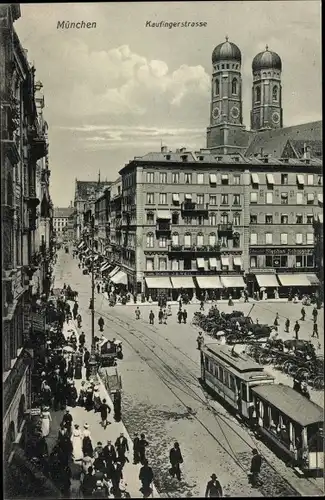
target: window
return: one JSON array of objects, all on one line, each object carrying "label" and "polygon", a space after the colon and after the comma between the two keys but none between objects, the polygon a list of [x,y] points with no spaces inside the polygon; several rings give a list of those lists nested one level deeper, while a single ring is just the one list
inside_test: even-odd
[{"label": "window", "polygon": [[235,194],[234,196],[233,194],[233,205],[240,205],[240,196],[239,194]]},{"label": "window", "polygon": [[320,187],[323,183],[323,176],[319,175],[317,177],[317,183]]},{"label": "window", "polygon": [[307,214],[306,217],[306,223],[309,224],[313,224],[314,218],[313,214]]},{"label": "window", "polygon": [[265,236],[265,243],[268,244],[272,244],[273,242],[273,234],[271,233],[266,233]]},{"label": "window", "polygon": [[188,184],[192,184],[192,174],[190,173],[185,173],[185,183]]},{"label": "window", "polygon": [[172,236],[172,245],[174,246],[178,246],[179,244],[179,234],[177,233],[173,233]]},{"label": "window", "polygon": [[315,267],[314,256],[312,255],[307,255],[306,258],[306,267]]},{"label": "window", "polygon": [[314,186],[314,175],[312,174],[308,174],[307,177],[307,184],[312,186],[313,184]]},{"label": "window", "polygon": [[152,258],[146,258],[146,270],[149,271],[153,271],[154,269],[154,259]]},{"label": "window", "polygon": [[159,196],[159,204],[161,204],[166,205],[167,203],[167,194],[165,193],[160,193]]},{"label": "window", "polygon": [[221,184],[224,185],[228,185],[229,183],[229,179],[227,174],[222,174],[221,179]]},{"label": "window", "polygon": [[154,193],[147,193],[147,204],[154,204]]},{"label": "window", "polygon": [[239,213],[235,213],[233,216],[233,225],[236,226],[240,226],[241,222],[241,218]]},{"label": "window", "polygon": [[178,212],[174,212],[173,214],[172,212],[172,224],[178,225],[179,223],[179,214]]},{"label": "window", "polygon": [[215,95],[219,95],[220,91],[220,84],[219,79],[216,79],[215,82]]},{"label": "window", "polygon": [[255,91],[255,102],[260,102],[261,100],[261,90],[260,86],[256,86]]},{"label": "window", "polygon": [[250,236],[250,244],[252,245],[256,245],[257,243],[257,233],[251,233]]},{"label": "window", "polygon": [[160,175],[160,184],[166,184],[167,182],[167,173],[165,172],[161,172]]},{"label": "window", "polygon": [[212,214],[209,214],[209,224],[212,226],[216,226],[216,216],[213,212]]},{"label": "window", "polygon": [[307,233],[307,245],[313,245],[314,243],[314,233]]},{"label": "window", "polygon": [[221,197],[221,205],[228,205],[228,194],[222,194]]},{"label": "window", "polygon": [[197,204],[202,205],[204,204],[204,195],[202,194],[198,194],[197,197]]},{"label": "window", "polygon": [[154,183],[154,172],[147,172],[146,176],[147,180],[147,183]]},{"label": "window", "polygon": [[250,223],[253,224],[257,224],[257,215],[255,214],[250,214]]},{"label": "window", "polygon": [[217,178],[216,174],[210,174],[209,177],[209,181],[211,185],[216,185],[217,183]]},{"label": "window", "polygon": [[216,234],[214,233],[210,233],[209,236],[209,245],[211,246],[215,246],[216,244]]},{"label": "window", "polygon": [[288,193],[281,193],[281,205],[288,205]]},{"label": "window", "polygon": [[281,214],[280,220],[281,222],[281,224],[288,224],[288,215],[284,214]]},{"label": "window", "polygon": [[303,193],[297,193],[296,196],[296,201],[297,205],[301,205],[304,204],[303,199]]},{"label": "window", "polygon": [[166,248],[167,246],[167,238],[165,237],[160,237],[159,240],[159,248]]},{"label": "window", "polygon": [[191,225],[192,223],[192,217],[190,216],[186,216],[185,218],[184,216],[184,221],[185,225]]},{"label": "window", "polygon": [[210,199],[209,201],[210,205],[215,205],[213,206],[217,205],[217,197],[214,195],[210,195]]},{"label": "window", "polygon": [[220,243],[221,247],[226,248],[228,248],[228,240],[227,236],[222,236],[220,239]]},{"label": "window", "polygon": [[173,261],[172,259],[172,270],[174,271],[178,271],[179,269],[179,261],[174,259]]},{"label": "window", "polygon": [[273,193],[271,192],[267,192],[266,195],[266,204],[273,204]]},{"label": "window", "polygon": [[253,203],[257,203],[257,192],[251,192],[250,195],[250,202]]},{"label": "window", "polygon": [[307,204],[309,205],[314,204],[314,193],[308,193],[307,196]]},{"label": "window", "polygon": [[204,238],[203,234],[198,234],[197,237],[197,245],[198,247],[202,247],[204,244]]},{"label": "window", "polygon": [[200,225],[204,225],[204,217],[200,215],[201,216],[198,216],[197,220],[197,224]]},{"label": "window", "polygon": [[235,96],[238,92],[238,82],[236,78],[233,78],[232,83],[232,94],[235,94]]},{"label": "window", "polygon": [[152,233],[148,233],[146,239],[146,244],[147,248],[153,248],[154,246],[154,234]]},{"label": "window", "polygon": [[283,268],[288,267],[288,256],[286,255],[280,255],[282,256],[277,255],[271,256],[273,255],[267,255],[265,261],[265,267],[279,268]]},{"label": "window", "polygon": [[255,256],[251,256],[250,259],[250,267],[252,268],[256,268],[257,266],[257,257]]},{"label": "window", "polygon": [[273,88],[273,101],[278,101],[278,88],[279,87],[275,86]]},{"label": "window", "polygon": [[303,224],[303,215],[301,214],[296,214],[296,224]]},{"label": "window", "polygon": [[268,224],[273,224],[273,215],[271,214],[266,214],[265,217],[265,223]]},{"label": "window", "polygon": [[192,243],[192,241],[191,234],[185,234],[184,239],[184,246],[187,247],[191,247]]},{"label": "window", "polygon": [[202,173],[198,173],[197,176],[197,184],[204,184],[204,174]]},{"label": "window", "polygon": [[159,270],[162,271],[166,271],[167,269],[167,260],[164,258],[159,258]]},{"label": "window", "polygon": [[280,244],[285,245],[287,245],[288,240],[288,236],[287,233],[281,233],[280,236]]},{"label": "window", "polygon": [[284,185],[288,185],[288,174],[281,174],[281,184]]},{"label": "window", "polygon": [[179,183],[179,173],[177,172],[173,172],[172,175],[172,183]]},{"label": "window", "polygon": [[240,175],[234,175],[233,178],[233,184],[236,185],[240,185]]},{"label": "window", "polygon": [[296,244],[302,244],[303,242],[303,237],[302,233],[296,233]]}]

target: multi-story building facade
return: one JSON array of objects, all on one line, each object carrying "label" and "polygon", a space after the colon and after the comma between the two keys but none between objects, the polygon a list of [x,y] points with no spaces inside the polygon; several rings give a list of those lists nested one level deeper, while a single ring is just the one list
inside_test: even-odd
[{"label": "multi-story building facade", "polygon": [[[0,8],[0,47],[1,131],[1,162],[2,274],[3,389],[4,395],[3,430],[5,461],[11,456],[12,445],[21,436],[20,431],[23,425],[25,411],[31,405],[31,370],[32,358],[30,350],[25,347],[31,328],[31,308],[33,289],[32,277],[42,264],[37,228],[39,197],[37,172],[42,171],[37,162],[47,157],[47,145],[46,128],[39,118],[35,94],[37,90],[34,80],[34,69],[28,62],[26,52],[22,47],[13,25],[20,16],[20,4],[3,4]],[[44,202],[41,206],[41,217],[47,218]],[[44,190],[48,189],[48,175],[44,174]],[[41,185],[42,173],[39,178]]]},{"label": "multi-story building facade", "polygon": [[110,258],[110,195],[111,193],[110,188],[106,188],[102,193],[99,193],[95,201],[95,221],[96,233],[95,237],[98,242],[97,246],[99,254],[104,257]]},{"label": "multi-story building facade", "polygon": [[53,227],[57,237],[57,241],[63,241],[65,235],[69,224],[69,220],[75,211],[71,205],[70,207],[66,207],[62,208],[56,207],[54,208],[53,217]]},{"label": "multi-story building facade", "polygon": [[[89,210],[90,197],[94,205],[97,196],[101,191],[110,185],[108,181],[100,182],[100,175],[98,181],[81,181],[75,180],[75,196],[74,200],[75,216],[75,239],[80,240],[82,236],[84,228],[85,220],[84,213]],[[94,214],[94,209],[92,209],[92,210]]]}]

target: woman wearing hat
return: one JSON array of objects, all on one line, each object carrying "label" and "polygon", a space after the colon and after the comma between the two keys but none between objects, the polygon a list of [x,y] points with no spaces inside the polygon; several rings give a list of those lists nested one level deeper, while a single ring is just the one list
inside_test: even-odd
[{"label": "woman wearing hat", "polygon": [[93,456],[93,448],[89,430],[88,428],[88,424],[85,424],[84,427],[82,445],[82,450],[85,457],[87,455],[91,457]]},{"label": "woman wearing hat", "polygon": [[41,425],[42,435],[43,437],[47,437],[49,435],[50,429],[50,423],[52,420],[50,412],[48,406],[45,406],[42,413],[42,427]]},{"label": "woman wearing hat", "polygon": [[83,456],[82,445],[82,440],[81,431],[80,433],[79,425],[75,424],[72,436],[73,456],[73,461],[78,461],[82,460]]},{"label": "woman wearing hat", "polygon": [[95,386],[94,389],[93,400],[94,408],[95,412],[98,412],[100,410],[101,404],[101,399],[99,391],[99,386]]}]

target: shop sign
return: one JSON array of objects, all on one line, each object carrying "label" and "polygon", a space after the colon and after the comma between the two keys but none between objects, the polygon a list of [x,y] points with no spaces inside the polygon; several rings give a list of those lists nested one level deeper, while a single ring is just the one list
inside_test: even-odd
[{"label": "shop sign", "polygon": [[274,248],[259,248],[251,247],[249,250],[249,254],[252,255],[313,255],[314,251],[313,248],[300,248],[290,247],[282,248],[284,247]]},{"label": "shop sign", "polygon": [[40,312],[33,312],[30,314],[32,322],[32,328],[33,332],[38,332],[43,333],[45,330],[46,326],[45,315],[43,312],[39,311]]}]

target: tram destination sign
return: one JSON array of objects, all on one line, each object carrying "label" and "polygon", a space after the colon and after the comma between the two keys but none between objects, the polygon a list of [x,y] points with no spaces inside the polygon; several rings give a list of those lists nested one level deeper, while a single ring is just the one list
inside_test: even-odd
[{"label": "tram destination sign", "polygon": [[259,247],[253,247],[249,249],[249,254],[252,255],[313,255],[315,249],[311,248],[306,248],[284,247],[286,248],[280,247],[269,248]]}]

